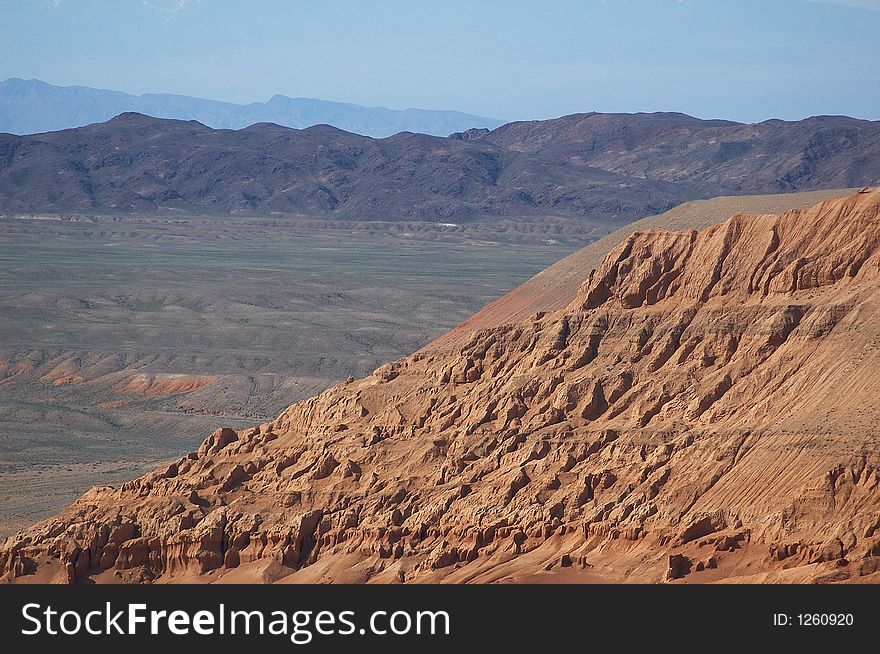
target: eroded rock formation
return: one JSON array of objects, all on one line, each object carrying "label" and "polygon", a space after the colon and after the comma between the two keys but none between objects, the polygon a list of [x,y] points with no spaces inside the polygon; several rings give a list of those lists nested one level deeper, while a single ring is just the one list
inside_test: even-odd
[{"label": "eroded rock formation", "polygon": [[513,325],[481,330],[455,350],[424,352],[382,366],[369,378],[347,381],[289,408],[274,421],[246,430],[217,429],[195,452],[119,488],[94,488],[60,515],[14,536],[0,552],[0,567],[8,580],[245,581],[475,581],[555,579],[570,581],[852,580],[870,578],[880,565],[880,206],[880,191],[874,190],[778,216],[737,216],[704,231],[635,233],[611,252],[566,308]]}]

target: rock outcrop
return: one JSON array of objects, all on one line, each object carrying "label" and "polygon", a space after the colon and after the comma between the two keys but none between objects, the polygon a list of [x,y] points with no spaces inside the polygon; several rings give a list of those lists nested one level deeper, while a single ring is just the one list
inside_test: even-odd
[{"label": "rock outcrop", "polygon": [[771,213],[780,214],[792,209],[805,209],[825,200],[842,198],[857,192],[857,188],[768,195],[724,196],[687,202],[661,214],[647,217],[631,223],[578,250],[542,271],[512,291],[488,304],[455,328],[445,333],[423,348],[427,350],[447,349],[461,344],[473,331],[519,322],[540,311],[550,312],[564,308],[573,300],[584,279],[584,272],[600,266],[610,250],[625,240],[635,231],[664,231],[701,230],[722,222],[736,213],[762,214]]},{"label": "rock outcrop", "polygon": [[634,233],[610,253],[566,308],[522,322],[476,332],[456,349],[424,352],[387,364],[365,379],[347,381],[289,408],[275,420],[247,430],[218,429],[197,451],[119,488],[94,488],[60,515],[14,536],[0,551],[0,567],[7,580],[108,581],[481,581],[554,579],[569,581],[833,581],[872,578],[880,566],[880,237],[880,189],[777,216],[737,216],[703,231]]}]

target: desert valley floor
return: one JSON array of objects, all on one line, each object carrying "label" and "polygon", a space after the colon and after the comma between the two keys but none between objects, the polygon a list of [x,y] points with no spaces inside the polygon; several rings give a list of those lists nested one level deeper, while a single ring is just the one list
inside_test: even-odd
[{"label": "desert valley floor", "polygon": [[219,424],[241,427],[276,416],[286,405],[314,394],[349,375],[364,376],[381,363],[412,352],[589,239],[591,234],[523,226],[506,228],[312,223],[269,219],[127,219],[83,218],[63,221],[56,216],[0,218],[0,537],[60,509],[95,483],[118,483],[192,447]]}]

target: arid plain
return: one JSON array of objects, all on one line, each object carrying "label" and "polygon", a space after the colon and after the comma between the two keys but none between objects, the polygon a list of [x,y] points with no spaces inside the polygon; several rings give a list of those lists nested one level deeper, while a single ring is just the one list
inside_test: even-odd
[{"label": "arid plain", "polygon": [[0,218],[0,481],[0,537],[59,510],[95,483],[120,483],[194,446],[219,424],[241,427],[272,418],[291,403],[317,393],[350,375],[363,376],[385,361],[409,354],[485,305],[595,236],[588,228],[507,224],[462,226],[305,221],[258,218],[111,218],[50,215]]}]

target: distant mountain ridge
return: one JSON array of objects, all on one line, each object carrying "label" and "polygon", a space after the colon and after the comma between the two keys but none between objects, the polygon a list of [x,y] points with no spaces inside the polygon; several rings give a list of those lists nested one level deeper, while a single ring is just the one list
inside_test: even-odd
[{"label": "distant mountain ridge", "polygon": [[41,81],[10,78],[0,83],[0,131],[21,135],[68,129],[106,121],[122,113],[135,112],[155,117],[198,121],[215,129],[240,129],[259,122],[270,122],[293,128],[303,128],[319,124],[327,124],[361,135],[383,137],[406,131],[445,136],[454,132],[476,128],[493,128],[502,125],[503,121],[455,111],[414,109],[399,110],[306,98],[292,98],[277,94],[267,102],[256,102],[244,105],[172,94],[152,94],[136,95],[81,86],[55,86]]},{"label": "distant mountain ridge", "polygon": [[725,121],[703,120],[676,113],[632,114],[577,114],[553,120],[510,123],[487,133],[475,130],[444,138],[406,132],[382,140],[356,135],[324,124],[299,130],[261,122],[239,131],[210,129],[199,122],[168,120],[128,113],[101,124],[31,136],[0,135],[0,212],[154,213],[158,212],[284,214],[333,217],[348,220],[461,222],[505,218],[576,222],[606,230],[645,216],[660,213],[686,201],[723,195],[747,195],[880,185],[880,123],[829,115],[792,122],[776,120],[750,125]]}]

